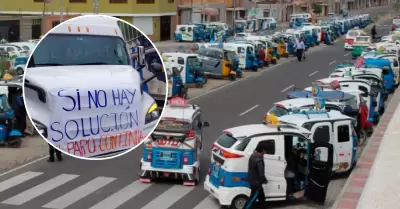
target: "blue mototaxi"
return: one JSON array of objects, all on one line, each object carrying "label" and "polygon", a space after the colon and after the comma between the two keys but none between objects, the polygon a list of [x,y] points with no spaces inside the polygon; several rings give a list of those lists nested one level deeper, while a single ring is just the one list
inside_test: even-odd
[{"label": "blue mototaxi", "polygon": [[245,32],[245,29],[247,29],[247,24],[245,20],[236,20],[235,25],[235,32],[237,33],[241,33]]},{"label": "blue mototaxi", "polygon": [[382,76],[385,83],[384,84],[385,90],[392,93],[395,89],[396,88],[394,78],[394,73],[392,68],[391,67],[391,62],[388,60],[380,58],[366,58],[364,64],[366,68],[378,68],[382,69]]},{"label": "blue mototaxi", "polygon": [[316,43],[316,41],[312,35],[309,31],[304,31],[305,39],[306,43],[305,44],[311,47],[314,47]]}]

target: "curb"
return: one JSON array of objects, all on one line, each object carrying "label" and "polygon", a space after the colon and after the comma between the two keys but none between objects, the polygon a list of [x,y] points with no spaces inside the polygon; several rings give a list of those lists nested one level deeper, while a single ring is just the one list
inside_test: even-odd
[{"label": "curb", "polygon": [[331,209],[356,209],[359,201],[368,179],[371,169],[372,168],[381,143],[384,137],[387,128],[390,123],[393,116],[400,102],[400,89],[396,89],[396,90],[391,99],[384,114],[382,116],[379,123],[375,128],[373,135],[369,139],[365,147],[364,148],[356,166],[351,173],[347,179],[346,182],[338,196],[334,204]]}]

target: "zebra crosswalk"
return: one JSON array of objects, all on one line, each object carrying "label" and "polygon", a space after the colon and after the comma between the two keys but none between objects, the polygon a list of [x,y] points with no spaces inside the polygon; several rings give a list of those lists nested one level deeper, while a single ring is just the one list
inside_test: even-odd
[{"label": "zebra crosswalk", "polygon": [[[6,205],[10,208],[14,208],[30,209],[34,205],[41,204],[40,208],[55,209],[85,209],[76,202],[85,202],[85,199],[89,199],[90,206],[85,207],[89,209],[112,209],[133,208],[129,201],[146,191],[153,192],[151,191],[159,185],[155,184],[144,184],[138,180],[130,182],[124,182],[127,180],[110,177],[99,176],[91,179],[83,178],[79,175],[71,174],[60,174],[55,176],[47,175],[43,172],[28,171],[1,181],[0,182],[0,207]],[[134,207],[139,209],[185,209],[189,208],[200,209],[219,209],[220,207],[216,199],[208,195],[203,189],[202,184],[195,187],[186,187],[182,185],[171,185],[165,186],[165,184],[159,187],[166,188],[156,197],[150,197],[139,206]],[[173,205],[180,201],[184,201],[193,207],[178,208]],[[185,196],[194,191],[199,193],[195,195],[198,200],[189,199],[185,199]],[[100,194],[104,193],[110,194],[103,198]],[[113,184],[122,185],[121,187],[109,186]],[[56,191],[62,187],[62,194]],[[7,192],[13,189],[12,196]],[[33,181],[40,178],[40,182]],[[95,196],[100,199],[93,200]],[[41,201],[35,202],[38,198]],[[78,183],[73,181],[83,181]],[[114,191],[109,191],[111,187]],[[56,196],[47,194],[57,194]],[[124,181],[117,184],[118,181]],[[65,191],[67,187],[69,191]],[[45,196],[45,204],[43,201]]]}]

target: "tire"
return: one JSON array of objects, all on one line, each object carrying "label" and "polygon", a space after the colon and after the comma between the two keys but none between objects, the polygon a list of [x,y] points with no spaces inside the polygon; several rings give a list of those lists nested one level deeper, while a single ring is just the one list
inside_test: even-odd
[{"label": "tire", "polygon": [[24,69],[22,68],[17,68],[16,71],[18,75],[23,75],[24,73]]},{"label": "tire", "polygon": [[236,74],[237,79],[238,78],[242,78],[243,77],[243,73],[241,72],[240,72]]},{"label": "tire", "polygon": [[229,75],[229,80],[233,81],[236,80],[237,75],[231,75],[233,74]]},{"label": "tire", "polygon": [[195,179],[195,186],[197,186],[200,182],[201,178],[200,180],[200,169],[198,166]]},{"label": "tire", "polygon": [[362,146],[366,143],[368,136],[368,135],[365,129],[360,129],[359,135],[358,139],[357,144],[360,148]]},{"label": "tire", "polygon": [[187,99],[188,95],[187,97],[187,91],[185,90],[181,90],[180,94],[179,92],[179,97],[186,99]]},{"label": "tire", "polygon": [[374,125],[378,125],[380,119],[379,116],[375,116],[374,115],[373,120]]},{"label": "tire", "polygon": [[205,75],[204,75],[200,77],[204,78],[202,79],[204,80],[203,84],[206,84],[208,80],[208,77]]},{"label": "tire", "polygon": [[273,60],[272,59],[271,64],[275,64],[273,65],[277,64],[277,60],[275,60],[277,59]]},{"label": "tire", "polygon": [[383,115],[384,111],[385,113],[385,109],[386,108],[382,107],[378,109],[380,110],[379,111],[380,115]]},{"label": "tire", "polygon": [[245,205],[249,198],[247,196],[243,195],[238,195],[240,196],[235,197],[232,201],[230,208],[231,209],[245,209]]}]

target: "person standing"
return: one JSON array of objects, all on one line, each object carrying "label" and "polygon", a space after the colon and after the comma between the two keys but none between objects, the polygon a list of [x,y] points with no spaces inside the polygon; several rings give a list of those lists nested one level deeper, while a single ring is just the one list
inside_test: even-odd
[{"label": "person standing", "polygon": [[261,146],[257,146],[257,147],[254,153],[250,156],[248,164],[248,182],[250,186],[251,192],[250,197],[245,206],[245,209],[249,209],[253,207],[252,206],[256,205],[255,203],[257,199],[258,202],[258,207],[264,209],[266,206],[265,196],[264,191],[262,185],[267,183],[268,182],[266,177],[265,176],[265,166],[263,157],[265,153],[265,151]]},{"label": "person standing", "polygon": [[377,34],[376,30],[376,26],[374,24],[373,27],[371,29],[371,34],[373,39],[375,39]]},{"label": "person standing", "polygon": [[296,55],[299,62],[301,62],[304,56],[305,59],[304,51],[305,49],[305,44],[303,38],[301,38],[295,43]]},{"label": "person standing", "polygon": [[60,161],[64,160],[62,159],[62,155],[61,151],[60,151],[52,146],[51,144],[47,144],[49,145],[49,154],[50,158],[49,156],[48,162],[54,162],[55,160],[55,156],[53,155],[56,155],[57,159]]}]

